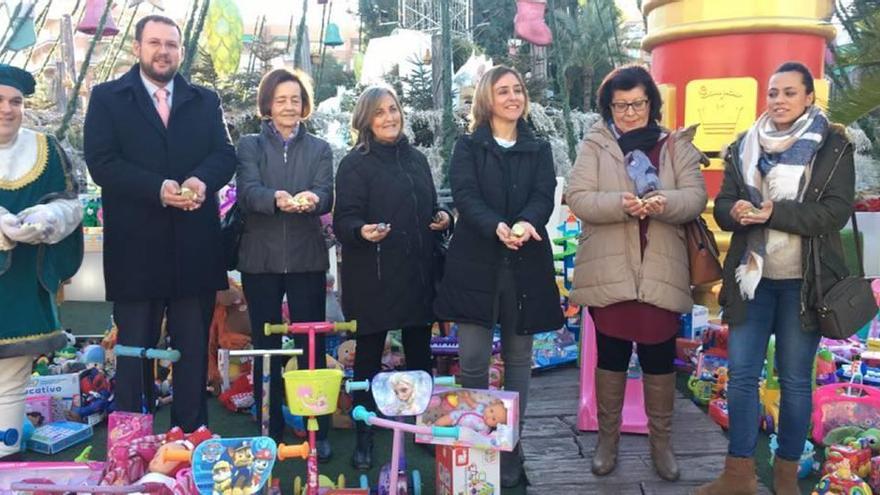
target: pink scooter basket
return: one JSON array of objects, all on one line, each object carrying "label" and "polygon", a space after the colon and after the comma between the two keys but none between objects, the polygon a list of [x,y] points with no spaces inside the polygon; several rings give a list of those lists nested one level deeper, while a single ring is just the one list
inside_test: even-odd
[{"label": "pink scooter basket", "polygon": [[813,399],[813,414],[812,419],[814,440],[821,444],[829,431],[841,426],[857,426],[865,429],[870,428],[880,428],[880,392],[876,388],[860,384],[846,383],[836,383],[823,386],[816,389]]}]

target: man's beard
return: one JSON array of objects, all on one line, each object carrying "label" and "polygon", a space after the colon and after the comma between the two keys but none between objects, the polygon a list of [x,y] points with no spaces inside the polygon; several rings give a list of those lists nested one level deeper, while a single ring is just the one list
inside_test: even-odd
[{"label": "man's beard", "polygon": [[143,72],[151,79],[159,82],[166,83],[173,79],[179,67],[169,64],[169,67],[167,71],[163,73],[157,72],[153,70],[152,64],[141,61],[140,65]]}]

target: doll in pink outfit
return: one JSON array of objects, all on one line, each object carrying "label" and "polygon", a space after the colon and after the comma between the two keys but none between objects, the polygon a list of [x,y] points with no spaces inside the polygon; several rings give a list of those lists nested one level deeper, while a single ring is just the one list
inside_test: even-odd
[{"label": "doll in pink outfit", "polygon": [[499,399],[494,398],[487,402],[477,402],[469,391],[462,391],[456,395],[459,402],[457,408],[440,417],[433,424],[437,426],[459,426],[469,428],[476,432],[487,435],[496,429],[498,425],[507,423],[507,409],[504,403]]}]

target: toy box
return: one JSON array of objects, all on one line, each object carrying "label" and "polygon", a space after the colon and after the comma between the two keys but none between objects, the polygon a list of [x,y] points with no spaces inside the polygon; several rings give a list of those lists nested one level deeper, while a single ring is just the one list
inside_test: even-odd
[{"label": "toy box", "polygon": [[518,394],[514,392],[440,387],[435,387],[430,403],[424,413],[417,417],[417,424],[429,426],[459,426],[461,430],[460,439],[416,436],[416,442],[429,443],[512,451],[518,440],[519,414]]},{"label": "toy box", "polygon": [[548,368],[578,361],[577,360],[578,356],[577,335],[565,325],[557,331],[539,333],[533,336],[532,368]]},{"label": "toy box", "polygon": [[78,406],[80,402],[80,379],[77,373],[69,374],[37,376],[32,377],[25,389],[25,397],[42,396],[48,396],[54,399],[51,413],[52,419],[47,421],[67,420],[67,414],[74,406]]},{"label": "toy box", "polygon": [[699,339],[704,331],[708,329],[709,325],[709,313],[707,307],[699,305],[694,305],[690,313],[686,313],[681,316],[680,336],[686,339]]},{"label": "toy box", "polygon": [[813,406],[812,427],[813,437],[816,442],[825,445],[825,435],[830,431],[841,426],[857,426],[864,429],[880,427],[880,392],[876,388],[864,385],[843,383],[837,383],[818,387],[813,394]]},{"label": "toy box", "polygon": [[107,452],[111,453],[117,445],[124,449],[128,448],[131,442],[137,439],[148,436],[153,434],[153,416],[150,414],[143,414],[120,411],[116,411],[111,413],[108,418]]},{"label": "toy box", "polygon": [[90,438],[93,434],[93,430],[91,425],[81,423],[65,421],[50,423],[36,429],[33,436],[27,443],[27,448],[36,452],[49,455],[54,454]]},{"label": "toy box", "polygon": [[105,466],[104,462],[0,462],[0,493],[12,493],[11,487],[13,483],[31,479],[47,479],[57,484],[91,486],[97,486],[101,479],[101,475]]},{"label": "toy box", "polygon": [[457,495],[461,494],[476,495],[492,495],[501,493],[500,482],[500,455],[498,451],[440,445],[436,446],[436,479],[435,486],[437,495]]},{"label": "toy box", "polygon": [[26,396],[25,407],[25,414],[37,428],[43,424],[57,420],[64,420],[64,417],[54,418],[53,411],[52,397],[45,395]]}]

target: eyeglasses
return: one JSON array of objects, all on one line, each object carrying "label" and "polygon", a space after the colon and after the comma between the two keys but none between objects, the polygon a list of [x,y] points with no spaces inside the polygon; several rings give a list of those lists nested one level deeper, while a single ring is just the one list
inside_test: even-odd
[{"label": "eyeglasses", "polygon": [[649,100],[647,99],[641,99],[631,102],[625,102],[619,101],[615,102],[611,102],[610,106],[615,113],[625,113],[630,106],[636,112],[642,112],[647,108]]}]

